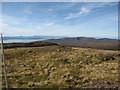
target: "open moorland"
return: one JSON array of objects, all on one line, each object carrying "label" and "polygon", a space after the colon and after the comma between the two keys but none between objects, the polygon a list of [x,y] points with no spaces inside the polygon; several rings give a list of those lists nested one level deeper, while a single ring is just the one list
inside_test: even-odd
[{"label": "open moorland", "polygon": [[[10,88],[61,88],[117,88],[118,86],[118,58],[120,58],[120,54],[118,51],[106,50],[95,49],[85,48],[77,48],[73,47],[61,46],[56,44],[52,45],[47,43],[47,46],[43,45],[40,47],[26,47],[6,48],[5,51],[5,58],[7,66],[8,79],[8,83]],[[5,87],[4,75],[3,78],[3,87]]]}]

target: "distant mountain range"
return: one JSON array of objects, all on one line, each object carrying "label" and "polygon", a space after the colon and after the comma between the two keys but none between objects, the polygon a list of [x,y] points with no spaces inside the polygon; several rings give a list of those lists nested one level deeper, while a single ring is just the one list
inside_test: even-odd
[{"label": "distant mountain range", "polygon": [[[120,40],[115,39],[103,38],[98,39],[91,37],[73,37],[57,36],[16,36],[12,37],[4,37],[4,42],[5,42],[7,46],[7,48],[9,44],[6,43],[16,43],[16,44],[13,45],[13,44],[10,45],[11,48],[11,46],[16,47],[20,46],[17,43],[20,43],[21,43],[20,47],[24,46],[28,47],[26,46],[36,46],[36,45],[33,45],[35,44],[30,45],[31,43],[28,42],[32,42],[36,43],[35,41],[39,42],[37,43],[37,46],[38,46],[42,46],[40,41],[47,42],[60,45],[63,45],[75,47],[90,48],[106,49],[109,50],[107,49],[112,50],[117,50],[119,49],[118,45],[119,47],[119,43],[117,42],[120,42]],[[24,42],[25,45],[22,44]],[[45,45],[46,44],[42,45],[45,46]]]},{"label": "distant mountain range", "polygon": [[88,37],[69,37],[69,38],[55,39],[44,40],[47,42],[56,43],[61,45],[65,45],[74,47],[78,47],[91,48],[106,49],[116,50],[119,49],[118,46],[119,43],[117,42],[120,42],[120,40],[114,39],[103,38],[99,39]]}]

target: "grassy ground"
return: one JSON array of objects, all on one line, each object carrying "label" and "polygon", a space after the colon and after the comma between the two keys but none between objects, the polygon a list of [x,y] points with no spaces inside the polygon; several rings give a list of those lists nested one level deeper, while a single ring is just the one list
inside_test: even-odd
[{"label": "grassy ground", "polygon": [[[118,51],[102,50],[97,49],[79,48],[66,47],[58,46],[44,46],[42,47],[33,47],[5,49],[5,58],[7,65],[8,79],[9,87],[12,88],[48,88],[63,87],[67,87],[86,88],[91,87],[89,88],[102,87],[109,88],[118,87],[118,59],[120,56],[120,54],[118,54]],[[3,78],[3,87],[5,86],[4,77]]]}]

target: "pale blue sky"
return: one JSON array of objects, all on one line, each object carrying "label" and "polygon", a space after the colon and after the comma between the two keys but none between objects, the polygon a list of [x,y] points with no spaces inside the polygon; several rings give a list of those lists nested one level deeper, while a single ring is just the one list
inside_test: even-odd
[{"label": "pale blue sky", "polygon": [[18,36],[22,35],[29,36],[35,35],[64,36],[77,36],[98,37],[102,37],[117,38],[118,36],[118,5],[117,3],[109,2],[85,2],[60,2],[35,2],[23,2],[19,3],[15,2],[3,2],[2,6],[3,24],[3,32],[5,36]]}]

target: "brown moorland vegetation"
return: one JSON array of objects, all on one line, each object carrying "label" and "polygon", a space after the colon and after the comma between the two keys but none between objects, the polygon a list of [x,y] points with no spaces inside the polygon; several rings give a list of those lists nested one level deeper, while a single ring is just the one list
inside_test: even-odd
[{"label": "brown moorland vegetation", "polygon": [[[52,45],[52,46],[32,47],[24,47],[18,48],[20,47],[5,49],[5,58],[7,65],[8,79],[9,87],[12,88],[56,88],[60,87],[73,88],[71,87],[78,88],[117,88],[118,86],[118,59],[120,58],[120,54],[118,51],[106,50],[94,49],[86,48],[82,48],[68,47],[64,46]],[[3,78],[3,87],[5,87],[4,75]]]}]

